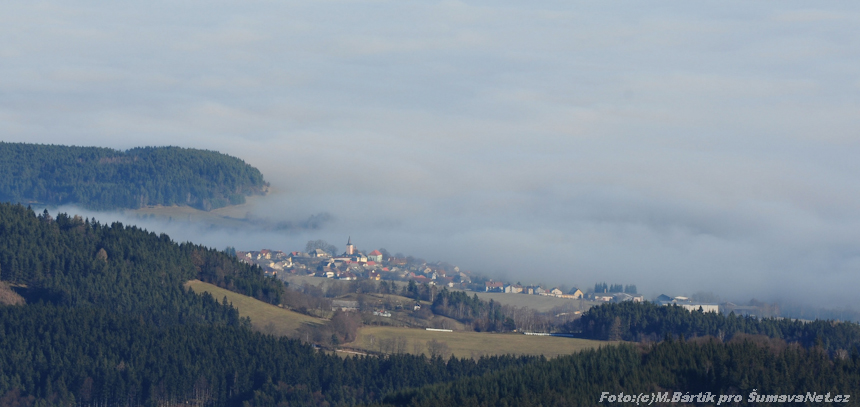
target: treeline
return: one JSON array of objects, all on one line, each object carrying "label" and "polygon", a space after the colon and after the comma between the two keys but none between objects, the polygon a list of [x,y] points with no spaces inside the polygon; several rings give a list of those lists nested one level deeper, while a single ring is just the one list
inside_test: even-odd
[{"label": "treeline", "polygon": [[52,205],[77,204],[92,209],[137,208],[150,205],[185,205],[204,210],[244,203],[247,195],[262,193],[266,184],[260,171],[239,159],[212,151],[171,147],[150,147],[136,148],[125,151],[94,147],[83,147],[0,142],[0,199],[15,202],[35,202]]},{"label": "treeline", "polygon": [[477,331],[509,332],[517,329],[514,320],[506,312],[505,308],[491,299],[489,302],[482,301],[474,293],[471,297],[463,291],[449,291],[444,287],[435,297],[432,304],[433,313],[450,317],[469,324]]},{"label": "treeline", "polygon": [[261,271],[221,252],[190,243],[176,244],[165,234],[158,234],[118,223],[107,225],[91,220],[59,213],[54,220],[46,211],[38,216],[30,209],[20,205],[0,204],[0,279],[27,287],[18,291],[30,302],[42,301],[67,306],[109,306],[122,314],[137,314],[158,323],[184,323],[204,318],[190,311],[201,309],[201,297],[186,292],[183,287],[184,282],[197,278],[273,304],[280,303],[284,284],[264,276]]},{"label": "treeline", "polygon": [[594,293],[618,293],[637,294],[637,289],[636,285],[629,285],[615,284],[609,285],[605,282],[600,283],[595,283]]},{"label": "treeline", "polygon": [[94,307],[59,307],[48,304],[0,307],[0,405],[116,405],[120,406],[193,404],[213,406],[250,404],[257,406],[294,405],[300,406],[353,405],[380,401],[383,395],[402,389],[461,379],[512,366],[523,366],[533,362],[534,358],[496,357],[477,360],[432,358],[402,354],[385,357],[346,358],[317,351],[297,341],[255,333],[245,327],[204,324],[188,324],[160,327],[137,318]]},{"label": "treeline", "polygon": [[573,331],[577,331],[585,338],[608,340],[643,341],[658,341],[668,337],[693,337],[712,336],[722,339],[729,339],[738,334],[761,335],[800,344],[805,347],[819,346],[831,352],[849,352],[860,346],[860,324],[818,320],[810,322],[787,319],[756,318],[732,314],[726,315],[697,311],[691,312],[679,306],[662,306],[651,303],[622,302],[605,304],[590,309],[569,327]]},{"label": "treeline", "polygon": [[[385,398],[383,405],[423,407],[438,406],[563,406],[620,404],[618,399],[600,401],[601,396],[636,395],[640,394],[668,396],[668,403],[677,391],[688,397],[709,392],[717,397],[713,400],[689,399],[673,403],[680,405],[715,405],[720,395],[737,397],[740,402],[721,403],[727,405],[759,405],[757,401],[749,402],[751,392],[757,392],[753,399],[764,403],[768,396],[788,396],[805,398],[807,393],[826,394],[832,399],[838,395],[850,395],[852,401],[860,387],[860,353],[833,358],[820,348],[806,348],[788,345],[782,340],[739,335],[727,344],[715,339],[688,341],[668,340],[657,344],[609,346],[547,361],[529,364],[459,381],[400,391]],[[801,405],[817,405],[822,403],[805,402]],[[651,401],[647,400],[639,404],[650,405]],[[624,405],[636,405],[628,400]]]}]

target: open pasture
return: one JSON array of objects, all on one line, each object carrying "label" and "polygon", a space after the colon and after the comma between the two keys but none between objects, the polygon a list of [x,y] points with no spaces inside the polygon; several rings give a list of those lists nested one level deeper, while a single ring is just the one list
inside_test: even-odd
[{"label": "open pasture", "polygon": [[543,355],[547,357],[554,357],[614,344],[610,342],[571,338],[544,336],[533,336],[515,333],[500,334],[481,332],[447,332],[429,331],[422,329],[391,327],[373,327],[367,326],[360,329],[356,341],[347,345],[352,348],[387,353],[396,351],[398,339],[402,344],[402,349],[413,354],[423,353],[429,355],[428,343],[434,340],[444,345],[446,355],[452,354],[458,357],[474,357],[509,354],[518,355]]},{"label": "open pasture", "polygon": [[326,321],[272,305],[198,280],[190,280],[184,287],[193,289],[195,293],[209,292],[216,300],[220,301],[226,296],[228,301],[237,309],[241,317],[250,317],[253,328],[259,331],[280,336],[293,336],[303,324],[320,325]]}]

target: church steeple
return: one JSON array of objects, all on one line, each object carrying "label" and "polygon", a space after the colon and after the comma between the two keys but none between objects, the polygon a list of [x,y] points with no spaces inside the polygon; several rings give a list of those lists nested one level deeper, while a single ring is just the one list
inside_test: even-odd
[{"label": "church steeple", "polygon": [[351,242],[351,235],[348,239],[348,242],[346,248],[346,254],[349,255],[353,255],[355,251],[355,249]]}]

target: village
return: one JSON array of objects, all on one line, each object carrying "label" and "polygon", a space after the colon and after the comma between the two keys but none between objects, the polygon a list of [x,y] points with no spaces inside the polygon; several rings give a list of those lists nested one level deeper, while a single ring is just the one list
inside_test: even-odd
[{"label": "village", "polygon": [[409,257],[386,256],[378,249],[366,254],[357,249],[349,237],[345,252],[336,256],[318,248],[305,252],[295,251],[288,253],[282,251],[265,249],[259,251],[237,252],[237,256],[244,262],[260,266],[267,275],[284,280],[287,275],[302,275],[341,280],[364,280],[414,282],[418,284],[474,291],[534,295],[570,299],[584,299],[596,301],[644,301],[644,297],[635,293],[635,285],[632,294],[623,292],[612,292],[608,288],[604,293],[586,292],[578,288],[573,288],[565,291],[558,287],[546,288],[536,285],[524,286],[518,283],[509,283],[478,278],[473,281],[472,273],[443,262],[431,263]]},{"label": "village", "polygon": [[[334,255],[336,247],[321,241],[315,245],[310,242],[306,252],[296,251],[288,252],[266,249],[255,251],[237,251],[236,255],[243,262],[261,267],[266,275],[286,281],[289,276],[307,276],[347,281],[366,280],[408,283],[413,280],[415,284],[478,292],[535,295],[553,298],[581,300],[599,303],[610,302],[642,302],[646,300],[644,296],[638,293],[635,285],[597,283],[593,289],[546,287],[486,279],[447,263],[441,262],[430,263],[410,256],[395,256],[382,249],[377,249],[367,253],[357,249],[349,236],[344,252]],[[692,311],[723,313],[733,312],[739,315],[762,316],[773,316],[773,311],[759,305],[737,305],[730,302],[722,303],[699,301],[683,296],[669,296],[664,294],[651,301],[663,305],[676,305]],[[327,247],[327,251],[322,248],[313,246]]]}]

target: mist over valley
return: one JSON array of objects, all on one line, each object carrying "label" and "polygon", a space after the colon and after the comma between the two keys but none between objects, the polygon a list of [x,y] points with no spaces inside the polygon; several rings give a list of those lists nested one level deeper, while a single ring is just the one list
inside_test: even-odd
[{"label": "mist over valley", "polygon": [[[362,249],[384,248],[516,281],[587,286],[601,281],[637,284],[646,295],[715,292],[725,299],[797,300],[830,307],[853,306],[860,265],[860,219],[856,129],[858,124],[857,11],[853,6],[816,10],[793,3],[766,6],[736,3],[733,12],[717,13],[708,5],[686,5],[669,14],[643,4],[605,5],[482,3],[377,4],[367,3],[251,5],[219,8],[199,15],[192,3],[178,2],[153,6],[77,4],[75,14],[55,3],[12,2],[4,6],[4,40],[0,103],[2,140],[121,148],[155,145],[211,149],[237,157],[261,170],[273,191],[229,216],[260,221],[267,228],[192,227],[119,215],[89,213],[101,219],[113,218],[216,247],[301,249],[308,240],[323,239],[340,246],[351,235]],[[118,24],[126,12],[135,15],[133,24]]]}]

